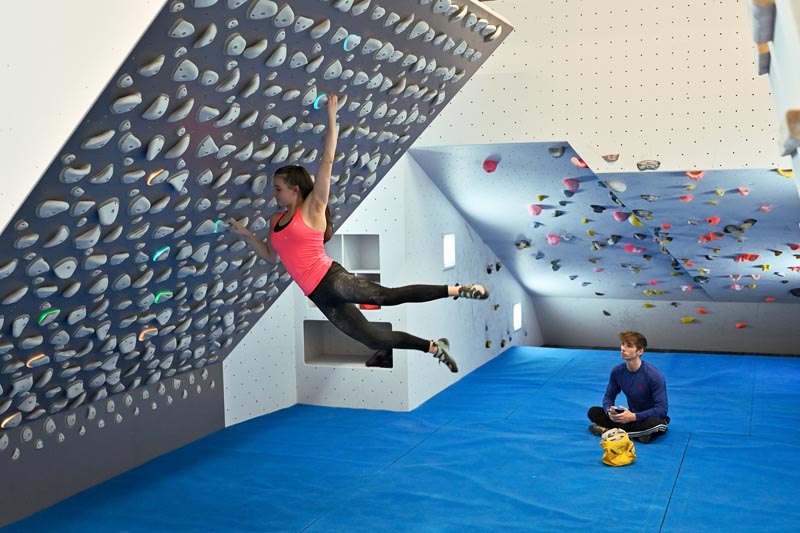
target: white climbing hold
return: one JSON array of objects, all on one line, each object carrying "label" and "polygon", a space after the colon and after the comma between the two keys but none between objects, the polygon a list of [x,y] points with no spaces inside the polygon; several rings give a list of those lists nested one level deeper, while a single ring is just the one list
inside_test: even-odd
[{"label": "white climbing hold", "polygon": [[290,68],[297,68],[306,65],[308,62],[307,56],[301,51],[298,51],[291,57],[290,62]]},{"label": "white climbing hold", "polygon": [[194,25],[187,21],[183,19],[179,19],[171,28],[167,34],[172,38],[184,38],[189,36],[193,34],[195,30]]},{"label": "white climbing hold", "polygon": [[130,132],[126,132],[120,139],[118,143],[118,147],[121,153],[128,153],[138,148],[142,145],[141,141],[134,135]]},{"label": "white climbing hold", "polygon": [[278,48],[274,50],[267,60],[266,59],[265,65],[272,68],[277,67],[281,65],[285,62],[287,55],[287,48],[285,44],[281,44]]},{"label": "white climbing hold", "polygon": [[98,208],[98,212],[100,223],[105,226],[110,225],[115,221],[119,211],[119,202],[118,198],[112,198],[102,203]]},{"label": "white climbing hold", "polygon": [[187,117],[190,113],[192,109],[196,99],[192,98],[183,103],[172,112],[167,119],[168,122],[176,122],[182,120]]},{"label": "white climbing hold", "polygon": [[142,95],[139,91],[135,93],[120,97],[112,103],[111,108],[112,113],[119,114],[126,113],[142,103]]},{"label": "white climbing hold", "polygon": [[68,210],[69,208],[69,203],[63,201],[53,200],[49,200],[42,203],[37,207],[36,212],[37,217],[42,218],[49,218]]},{"label": "white climbing hold", "polygon": [[196,156],[199,158],[205,157],[209,155],[217,153],[219,150],[219,148],[211,137],[207,135],[201,142],[196,151]]},{"label": "white climbing hold", "polygon": [[[45,248],[50,248],[61,244],[66,241],[69,236],[69,229],[65,226],[61,225],[58,229],[52,238],[50,239],[42,245]],[[2,279],[1,275],[0,279]]]},{"label": "white climbing hold", "polygon": [[167,159],[174,159],[182,156],[184,152],[188,149],[190,143],[191,137],[188,133],[180,138],[171,149],[166,152],[164,156]]},{"label": "white climbing hold", "polygon": [[268,47],[268,43],[267,39],[262,39],[247,47],[242,54],[246,59],[254,59],[263,53]]},{"label": "white climbing hold", "polygon": [[[176,82],[191,81],[197,79],[199,72],[198,66],[188,59],[183,59],[176,67],[172,74],[172,80]],[[141,96],[139,93],[139,104],[141,101]]]},{"label": "white climbing hold", "polygon": [[324,19],[310,30],[310,35],[312,39],[316,40],[322,37],[330,30],[331,26],[330,20]]},{"label": "white climbing hold", "polygon": [[82,143],[81,147],[86,150],[92,150],[99,149],[106,145],[115,135],[115,130],[111,129],[98,134],[87,139]]},{"label": "white climbing hold", "polygon": [[138,69],[139,74],[145,77],[151,77],[157,74],[160,70],[164,63],[165,59],[165,55],[162,54],[158,56]]},{"label": "white climbing hold", "polygon": [[273,19],[273,23],[276,28],[284,28],[292,24],[295,18],[294,12],[289,4],[285,4],[278,12]]},{"label": "white climbing hold", "polygon": [[193,44],[193,48],[201,48],[211,43],[215,38],[217,34],[217,28],[215,24],[211,23],[198,38],[197,38]]},{"label": "white climbing hold", "polygon": [[278,6],[274,1],[268,0],[255,0],[248,9],[247,13],[247,17],[252,20],[260,20],[272,17],[278,13]]},{"label": "white climbing hold", "polygon": [[242,35],[238,33],[235,33],[229,36],[224,45],[224,51],[225,55],[232,56],[238,56],[242,54],[247,46],[247,42]]}]

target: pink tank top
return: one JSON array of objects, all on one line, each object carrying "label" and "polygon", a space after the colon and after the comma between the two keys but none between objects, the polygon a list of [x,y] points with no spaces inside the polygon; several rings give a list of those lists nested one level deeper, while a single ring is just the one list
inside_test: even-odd
[{"label": "pink tank top", "polygon": [[301,213],[297,210],[288,225],[275,232],[278,222],[283,218],[283,214],[277,218],[272,228],[271,239],[271,244],[280,257],[285,268],[306,296],[313,292],[328,271],[333,261],[327,256],[323,244],[324,233],[316,231],[308,226],[303,219]]}]

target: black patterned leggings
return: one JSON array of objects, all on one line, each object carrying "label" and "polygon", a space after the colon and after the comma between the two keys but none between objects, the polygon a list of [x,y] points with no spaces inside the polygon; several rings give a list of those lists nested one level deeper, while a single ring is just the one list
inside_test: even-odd
[{"label": "black patterned leggings", "polygon": [[373,349],[407,349],[428,352],[430,345],[430,341],[399,331],[388,331],[377,328],[367,320],[355,304],[370,304],[384,306],[392,306],[404,303],[425,302],[448,297],[448,285],[412,285],[395,288],[387,288],[366,279],[355,276],[338,264],[334,262],[315,290],[307,296],[317,306],[333,325],[347,335]]}]

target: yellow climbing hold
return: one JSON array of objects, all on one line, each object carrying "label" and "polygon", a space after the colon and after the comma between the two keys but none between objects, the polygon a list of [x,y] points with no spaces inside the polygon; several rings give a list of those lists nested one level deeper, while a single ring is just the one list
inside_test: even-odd
[{"label": "yellow climbing hold", "polygon": [[589,236],[593,236],[597,233],[595,231],[591,230],[587,230],[587,235]]},{"label": "yellow climbing hold", "polygon": [[716,189],[715,192],[717,196],[721,196],[720,197],[725,195],[725,190],[721,189]]},{"label": "yellow climbing hold", "polygon": [[661,295],[666,293],[666,291],[661,289],[647,289],[643,291],[644,294],[648,296],[657,295]]},{"label": "yellow climbing hold", "polygon": [[542,201],[546,198],[548,197],[545,195],[538,195],[538,201]]},{"label": "yellow climbing hold", "polygon": [[708,204],[715,206],[716,206],[720,203],[716,200],[710,200],[709,199]]},{"label": "yellow climbing hold", "polygon": [[685,187],[685,189],[688,191],[692,191],[696,189],[696,184],[690,184]]},{"label": "yellow climbing hold", "polygon": [[655,305],[651,303],[648,302],[643,304],[643,307],[647,308],[651,308],[655,307]]},{"label": "yellow climbing hold", "polygon": [[793,169],[786,169],[776,168],[775,170],[779,175],[788,179],[793,177],[794,172]]},{"label": "yellow climbing hold", "polygon": [[699,268],[698,267],[697,272],[702,275],[706,275],[709,274],[710,270],[705,268]]},{"label": "yellow climbing hold", "polygon": [[748,287],[750,289],[754,289],[758,286],[755,284],[749,284]]},{"label": "yellow climbing hold", "polygon": [[582,221],[581,222],[585,224],[589,223],[589,219],[588,218],[584,218],[580,220]]},{"label": "yellow climbing hold", "polygon": [[696,320],[695,319],[694,317],[682,317],[681,320],[682,323],[687,324],[692,323]]},{"label": "yellow climbing hold", "polygon": [[631,214],[628,219],[629,223],[637,227],[642,227],[643,223],[633,214]]},{"label": "yellow climbing hold", "polygon": [[768,264],[762,264],[761,267],[762,271],[765,271],[770,270],[771,266]]}]

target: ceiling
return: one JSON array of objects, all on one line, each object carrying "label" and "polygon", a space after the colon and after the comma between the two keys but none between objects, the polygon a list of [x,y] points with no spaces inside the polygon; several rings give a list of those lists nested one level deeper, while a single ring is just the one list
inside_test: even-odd
[{"label": "ceiling", "polygon": [[[579,166],[581,157],[566,141],[414,148],[409,152],[495,253],[498,259],[534,296],[581,297],[603,296],[618,299],[713,301],[732,302],[797,301],[791,290],[800,291],[800,199],[794,178],[770,169],[714,170],[689,175],[685,172],[652,170],[607,174]],[[492,172],[483,167],[486,160],[498,163]]]}]

